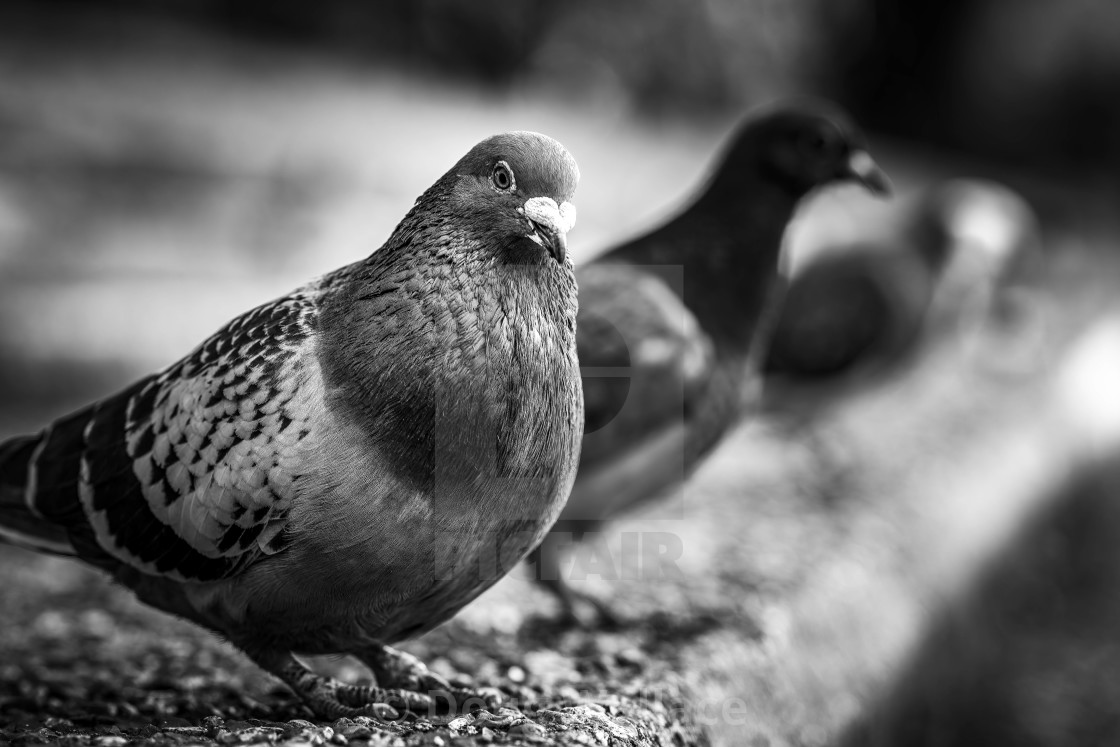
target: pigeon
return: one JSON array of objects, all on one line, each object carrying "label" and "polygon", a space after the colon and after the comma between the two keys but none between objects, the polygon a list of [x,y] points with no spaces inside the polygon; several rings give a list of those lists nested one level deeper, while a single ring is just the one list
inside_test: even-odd
[{"label": "pigeon", "polygon": [[533,551],[534,579],[559,598],[563,622],[591,624],[577,605],[583,599],[591,605],[602,623],[615,619],[607,604],[575,593],[560,575],[560,545],[598,528],[603,522],[678,485],[718,443],[750,401],[745,383],[758,357],[751,347],[779,290],[779,257],[785,229],[801,199],[817,188],[834,182],[855,181],[877,194],[889,192],[889,183],[866,149],[863,136],[843,114],[824,102],[798,101],[773,106],[748,116],[731,138],[709,180],[690,203],[664,224],[611,250],[577,271],[581,300],[576,337],[585,397],[585,432],[576,483],[560,519],[545,545]]},{"label": "pigeon", "polygon": [[793,272],[762,366],[766,379],[764,398],[768,410],[813,411],[818,405],[806,389],[815,385],[827,387],[830,395],[840,392],[842,383],[875,381],[913,360],[925,342],[955,330],[965,333],[1008,314],[1014,300],[999,289],[1016,283],[1037,263],[1040,252],[1039,226],[1032,210],[1022,198],[1002,185],[979,180],[957,179],[925,188],[910,199],[894,203],[886,217],[861,221],[854,237],[817,250],[812,259]]},{"label": "pigeon", "polygon": [[[0,538],[34,549],[71,556],[106,571],[145,603],[216,631],[293,689],[320,719],[367,715],[384,719],[445,704],[432,691],[449,698],[480,693],[455,689],[415,658],[387,645],[434,628],[494,583],[533,548],[556,519],[575,479],[584,410],[575,345],[576,287],[565,236],[576,220],[572,199],[580,174],[573,158],[558,142],[537,133],[512,131],[481,141],[418,199],[380,250],[233,320],[175,364],[30,435],[0,444]],[[311,672],[292,655],[353,654],[370,668],[377,685],[348,685]]]}]

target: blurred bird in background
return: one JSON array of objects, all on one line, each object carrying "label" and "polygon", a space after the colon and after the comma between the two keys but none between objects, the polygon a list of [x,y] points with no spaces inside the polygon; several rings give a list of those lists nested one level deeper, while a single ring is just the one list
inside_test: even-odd
[{"label": "blurred bird in background", "polygon": [[1041,262],[1041,240],[1037,219],[1024,198],[995,182],[961,179],[936,184],[886,206],[878,215],[856,219],[853,237],[814,248],[813,255],[793,272],[762,366],[765,377],[764,404],[769,413],[793,423],[820,415],[826,401],[839,399],[857,389],[882,383],[883,378],[919,360],[924,349],[941,340],[973,341],[993,324],[1002,327],[1032,324],[1030,280]]},{"label": "blurred bird in background", "polygon": [[[467,696],[412,657],[384,645],[434,628],[500,578],[538,542],[558,514],[574,480],[583,414],[575,347],[576,290],[565,235],[573,224],[578,167],[563,146],[543,135],[521,132],[491,137],[476,146],[417,200],[382,249],[234,320],[177,363],[32,435],[0,444],[0,538],[34,549],[76,557],[108,572],[146,603],[215,630],[292,688],[321,719],[363,714],[391,719],[398,709],[429,709],[432,689]],[[291,654],[353,653],[373,670],[378,686],[345,685],[312,673]],[[506,566],[482,561],[498,550]]]},{"label": "blurred bird in background", "polygon": [[993,370],[1014,374],[1038,362],[1040,339],[1046,333],[1051,301],[1043,286],[1047,260],[1042,229],[1034,209],[1025,198],[1007,186],[993,181],[961,178],[930,189],[940,196],[954,249],[943,275],[934,303],[934,324],[956,331],[963,345],[972,346],[977,362]]},{"label": "blurred bird in background", "polygon": [[[615,515],[658,496],[680,482],[720,440],[739,415],[751,366],[752,343],[774,292],[784,231],[801,199],[818,187],[853,180],[879,195],[888,192],[888,181],[867,151],[863,135],[844,115],[822,103],[806,101],[777,106],[751,115],[735,132],[708,180],[693,201],[665,224],[602,255],[577,273],[581,297],[577,337],[586,408],[586,424],[577,482],[551,537],[581,537]],[[605,622],[614,618],[611,610],[599,600],[578,596],[560,576],[558,547],[547,546],[533,552],[537,580],[558,597],[565,620],[591,622],[576,606],[584,598]]]}]

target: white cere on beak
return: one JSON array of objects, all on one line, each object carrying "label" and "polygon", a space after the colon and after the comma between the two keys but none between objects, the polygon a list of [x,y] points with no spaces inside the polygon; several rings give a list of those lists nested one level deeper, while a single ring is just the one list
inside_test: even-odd
[{"label": "white cere on beak", "polygon": [[865,178],[873,172],[877,167],[874,161],[868,152],[864,150],[856,150],[850,155],[849,166],[852,172],[861,178]]},{"label": "white cere on beak", "polygon": [[552,198],[541,196],[529,198],[521,210],[527,219],[548,229],[558,234],[565,234],[574,227],[576,219],[576,208],[572,203],[564,202],[559,205]]},{"label": "white cere on beak", "polygon": [[883,197],[890,195],[892,191],[890,181],[882,171],[871,156],[866,150],[860,149],[852,152],[849,157],[848,165],[848,171],[870,191],[874,194]]},{"label": "white cere on beak", "polygon": [[574,226],[576,213],[573,205],[567,202],[558,205],[553,199],[546,197],[534,197],[527,200],[524,206],[519,210],[529,222],[528,238],[547,250],[562,266],[567,256],[566,234]]}]

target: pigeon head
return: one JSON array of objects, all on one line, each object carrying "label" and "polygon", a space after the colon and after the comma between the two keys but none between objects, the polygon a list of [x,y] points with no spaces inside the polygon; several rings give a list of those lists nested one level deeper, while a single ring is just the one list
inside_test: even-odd
[{"label": "pigeon head", "polygon": [[731,145],[717,179],[736,189],[735,180],[749,174],[760,173],[797,199],[816,188],[833,182],[856,181],[878,196],[891,193],[889,180],[868,153],[863,135],[844,114],[820,102],[798,102],[773,107],[752,117],[742,125]]},{"label": "pigeon head", "polygon": [[579,171],[574,159],[560,143],[544,135],[533,132],[519,131],[492,136],[473,147],[444,178],[451,180],[452,199],[474,216],[474,224],[490,235],[497,246],[507,246],[512,241],[528,240],[535,243],[562,265],[566,259],[566,234],[575,224],[576,212],[572,200],[579,178]]}]

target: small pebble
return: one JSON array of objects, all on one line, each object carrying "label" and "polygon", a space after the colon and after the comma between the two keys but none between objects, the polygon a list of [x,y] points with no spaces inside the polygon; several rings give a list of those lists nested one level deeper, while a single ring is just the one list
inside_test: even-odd
[{"label": "small pebble", "polygon": [[575,688],[569,685],[563,685],[556,689],[556,695],[560,698],[566,700],[574,701],[578,702],[581,698],[579,691]]},{"label": "small pebble", "polygon": [[617,653],[615,657],[618,663],[625,666],[641,666],[646,660],[645,656],[638,648],[625,648]]},{"label": "small pebble", "polygon": [[525,721],[511,727],[508,732],[512,736],[537,737],[543,737],[548,732],[545,728],[531,721]]},{"label": "small pebble", "polygon": [[294,729],[314,729],[315,725],[308,721],[301,719],[293,719],[286,722]]},{"label": "small pebble", "polygon": [[536,718],[552,723],[562,723],[566,720],[564,714],[554,710],[546,709],[539,709],[535,714]]},{"label": "small pebble", "polygon": [[461,716],[454,719],[446,725],[451,731],[462,731],[469,727],[473,722],[472,718],[465,716]]}]

